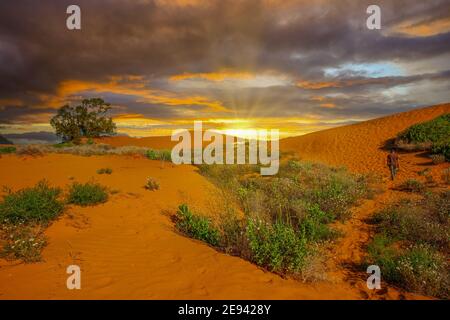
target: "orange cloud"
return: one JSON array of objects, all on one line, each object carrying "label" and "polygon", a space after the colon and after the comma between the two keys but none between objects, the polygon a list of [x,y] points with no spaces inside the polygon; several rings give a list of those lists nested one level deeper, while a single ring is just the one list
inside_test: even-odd
[{"label": "orange cloud", "polygon": [[448,32],[450,31],[450,17],[446,17],[438,20],[430,21],[425,20],[419,21],[416,20],[403,22],[393,27],[389,30],[389,33],[398,34],[402,34],[408,36],[414,37],[415,36],[426,37]]},{"label": "orange cloud", "polygon": [[169,79],[172,81],[180,81],[185,80],[198,79],[216,82],[222,82],[226,80],[233,79],[251,79],[256,77],[250,73],[246,72],[221,71],[220,71],[219,72],[205,73],[185,73],[178,75],[171,76]]},{"label": "orange cloud", "polygon": [[197,105],[206,107],[214,111],[228,112],[228,109],[225,108],[220,101],[215,101],[202,96],[182,96],[166,91],[150,89],[146,87],[146,83],[140,78],[120,77],[112,77],[108,82],[94,82],[74,80],[68,80],[60,83],[56,96],[43,95],[39,97],[49,106],[56,108],[67,103],[67,100],[87,91],[93,91],[97,93],[110,93],[126,95],[130,95],[138,97],[136,102],[151,103],[158,103],[170,106]]},{"label": "orange cloud", "polygon": [[334,108],[337,106],[333,103],[324,103],[319,105],[322,107],[325,108]]}]

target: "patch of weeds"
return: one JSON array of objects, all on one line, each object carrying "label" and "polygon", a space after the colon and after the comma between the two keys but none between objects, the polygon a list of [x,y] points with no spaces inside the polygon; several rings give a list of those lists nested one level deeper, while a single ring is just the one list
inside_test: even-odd
[{"label": "patch of weeds", "polygon": [[179,206],[176,217],[176,225],[177,229],[189,236],[196,239],[203,241],[213,246],[218,246],[220,241],[219,236],[219,232],[212,224],[210,220],[205,217],[198,216],[193,214],[189,209],[187,205],[183,204]]},{"label": "patch of weeds", "polygon": [[38,225],[26,225],[22,223],[12,224],[8,222],[0,223],[0,233],[4,241],[3,247],[0,253],[0,257],[10,260],[21,260],[28,263],[41,261],[41,251],[46,245],[46,239],[43,233],[43,228]]},{"label": "patch of weeds", "polygon": [[159,190],[160,186],[159,182],[154,178],[150,177],[148,177],[145,186],[146,189],[151,191],[158,190]]},{"label": "patch of weeds", "polygon": [[108,194],[106,188],[98,183],[90,182],[83,184],[75,182],[71,185],[67,201],[68,203],[83,206],[87,206],[94,205],[106,202],[108,199]]},{"label": "patch of weeds", "polygon": [[33,156],[31,157],[43,156],[45,147],[29,145],[27,146],[26,146],[19,148],[16,152],[17,155],[26,156]]},{"label": "patch of weeds", "polygon": [[17,149],[15,148],[17,147],[13,147],[9,146],[7,147],[0,147],[0,154],[8,154],[15,153]]},{"label": "patch of weeds", "polygon": [[246,233],[248,240],[248,244],[251,255],[250,259],[258,265],[266,268],[271,271],[285,273],[297,273],[303,268],[306,258],[309,254],[306,238],[300,234],[295,229],[290,226],[280,222],[272,224],[267,223],[261,220],[253,219],[247,220]]},{"label": "patch of weeds", "polygon": [[421,182],[415,179],[408,179],[397,188],[402,191],[409,192],[421,193],[425,191],[426,190],[426,186]]},{"label": "patch of weeds", "polygon": [[443,170],[442,175],[442,180],[448,185],[450,185],[450,168],[446,168],[448,169]]},{"label": "patch of weeds", "polygon": [[158,150],[150,149],[146,151],[146,157],[151,160],[172,161],[171,160],[171,150]]},{"label": "patch of weeds", "polygon": [[71,142],[61,142],[63,143],[52,144],[53,148],[59,149],[73,147],[75,146],[75,144]]},{"label": "patch of weeds", "polygon": [[430,156],[431,160],[432,160],[433,164],[438,165],[436,164],[441,164],[446,162],[446,157],[442,154],[434,154]]},{"label": "patch of weeds", "polygon": [[368,264],[379,265],[385,279],[406,289],[420,293],[446,299],[450,298],[450,275],[448,263],[449,259],[450,233],[450,191],[439,193],[429,193],[421,201],[402,201],[383,210],[374,215],[373,222],[376,226],[377,234],[368,247]]},{"label": "patch of weeds", "polygon": [[14,192],[7,189],[7,193],[0,205],[0,219],[3,220],[7,219],[12,222],[18,221],[31,222],[47,222],[55,218],[63,211],[64,205],[59,199],[61,191],[59,188],[54,188],[49,186],[48,182],[44,180],[39,182],[33,187],[27,188]]},{"label": "patch of weeds", "polygon": [[102,168],[97,170],[97,174],[101,174],[99,175],[105,174],[109,175],[112,174],[113,170],[110,168]]}]

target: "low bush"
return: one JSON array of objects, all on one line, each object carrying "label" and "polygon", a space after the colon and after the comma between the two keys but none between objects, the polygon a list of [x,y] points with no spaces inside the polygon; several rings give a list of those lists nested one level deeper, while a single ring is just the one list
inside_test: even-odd
[{"label": "low bush", "polygon": [[39,146],[29,145],[28,146],[24,146],[17,149],[16,153],[17,155],[26,156],[30,156],[34,157],[39,156],[43,156],[44,154],[42,147]]},{"label": "low bush", "polygon": [[146,155],[148,159],[152,160],[171,161],[171,150],[158,150],[150,149],[146,151]]},{"label": "low bush", "polygon": [[204,217],[198,216],[193,214],[189,209],[187,205],[184,204],[179,206],[177,213],[176,220],[176,227],[182,232],[191,237],[205,242],[213,246],[218,246],[220,241],[219,237],[219,233],[217,229],[213,226],[210,220]]},{"label": "low bush", "polygon": [[408,179],[398,187],[399,190],[409,192],[413,192],[420,193],[426,190],[426,186],[421,182],[415,179]]},{"label": "low bush", "polygon": [[150,177],[148,178],[147,179],[147,183],[146,181],[145,188],[150,191],[157,190],[160,188],[160,184],[159,183],[155,178]]},{"label": "low bush", "polygon": [[47,181],[40,181],[33,187],[20,190],[16,192],[8,191],[0,205],[0,220],[7,220],[11,222],[23,221],[26,222],[47,222],[55,218],[62,212],[64,207],[63,202],[59,200],[61,189],[50,187]]},{"label": "low bush", "polygon": [[310,253],[307,245],[307,241],[305,236],[301,234],[292,227],[281,222],[276,222],[272,224],[267,223],[261,220],[253,219],[248,219],[246,229],[246,235],[248,239],[248,244],[251,255],[249,259],[258,265],[266,268],[271,271],[283,273],[297,273],[301,271],[304,266],[307,257]]},{"label": "low bush", "polygon": [[442,154],[434,154],[430,156],[431,160],[432,160],[433,164],[441,164],[446,162],[446,157]]},{"label": "low bush", "polygon": [[68,200],[67,198],[68,203],[77,205],[84,206],[94,205],[106,202],[108,199],[108,195],[107,191],[105,187],[99,184],[93,182],[89,182],[84,184],[74,182],[71,186],[69,191]]},{"label": "low bush", "polygon": [[109,175],[112,174],[113,170],[110,168],[102,168],[97,170],[97,174],[101,174],[99,175],[105,174]]},{"label": "low bush", "polygon": [[37,262],[41,260],[41,250],[45,247],[47,242],[43,232],[43,228],[38,225],[33,225],[31,226],[20,223],[16,225],[9,223],[0,224],[0,233],[5,242],[2,249],[0,252],[0,257],[10,260],[14,260],[18,259],[28,263],[33,262]]},{"label": "low bush", "polygon": [[449,254],[450,240],[450,190],[440,193],[428,193],[422,200],[416,201],[404,200],[381,211],[374,215],[373,222],[376,226],[376,235],[368,247],[368,264],[374,264],[380,266],[384,278],[388,281],[407,289],[420,293],[448,299],[450,292]]},{"label": "low bush", "polygon": [[10,146],[6,147],[0,147],[0,154],[8,154],[15,153],[16,151],[16,147],[13,147]]},{"label": "low bush", "polygon": [[[419,151],[424,150],[431,151],[431,153],[441,155],[445,157],[447,161],[450,161],[450,114],[445,114],[430,121],[414,125],[399,134],[395,142],[395,146],[406,151]],[[435,158],[440,160],[443,158]]]}]

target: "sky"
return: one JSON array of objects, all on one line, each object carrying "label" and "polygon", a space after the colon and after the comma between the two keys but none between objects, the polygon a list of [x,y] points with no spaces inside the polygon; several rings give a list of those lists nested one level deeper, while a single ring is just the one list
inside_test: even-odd
[{"label": "sky", "polygon": [[[113,105],[111,113],[120,134],[135,136],[170,135],[177,128],[192,129],[194,120],[202,120],[205,128],[221,129],[241,135],[248,129],[280,129],[282,137],[302,134],[365,120],[424,106],[450,102],[450,0],[369,0],[295,0],[111,0],[107,1],[89,0],[1,0],[0,5],[0,134],[17,134],[53,131],[48,121],[63,104],[78,104],[83,98],[100,97]],[[66,7],[76,3],[81,9],[81,30],[68,30],[66,26]],[[368,30],[366,7],[376,3],[381,9],[381,30]]]}]

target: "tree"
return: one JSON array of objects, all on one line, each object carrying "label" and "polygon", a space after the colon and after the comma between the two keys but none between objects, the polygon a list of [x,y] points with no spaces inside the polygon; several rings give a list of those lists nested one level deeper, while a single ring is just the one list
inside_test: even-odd
[{"label": "tree", "polygon": [[90,137],[88,138],[98,137],[102,135],[114,135],[116,127],[111,118],[106,117],[106,113],[111,109],[110,104],[99,98],[93,98],[91,99],[84,99],[80,105],[73,107],[75,106],[64,105],[58,110],[57,115],[52,118],[50,123],[55,130],[57,135],[61,137],[65,141],[72,141],[78,144],[82,137]]}]

